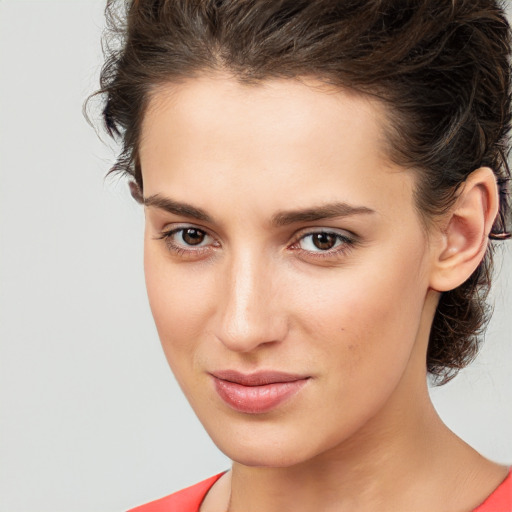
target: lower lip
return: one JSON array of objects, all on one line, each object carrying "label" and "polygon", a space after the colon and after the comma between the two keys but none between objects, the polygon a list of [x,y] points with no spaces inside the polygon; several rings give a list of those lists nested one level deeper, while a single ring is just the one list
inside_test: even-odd
[{"label": "lower lip", "polygon": [[308,379],[304,379],[288,382],[279,382],[256,386],[247,386],[220,379],[214,377],[215,387],[217,392],[224,402],[233,409],[240,412],[255,414],[268,412],[275,408],[299,392],[306,383]]}]

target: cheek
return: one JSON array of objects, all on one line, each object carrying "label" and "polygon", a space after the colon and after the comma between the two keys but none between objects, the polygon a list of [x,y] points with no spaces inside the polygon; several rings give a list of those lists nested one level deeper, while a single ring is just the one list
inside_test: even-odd
[{"label": "cheek", "polygon": [[372,371],[376,378],[379,373],[393,371],[398,373],[404,369],[417,337],[427,287],[422,276],[422,251],[401,257],[397,249],[391,249],[388,253],[380,252],[374,259],[370,258],[358,268],[339,269],[332,280],[321,283],[311,283],[295,296],[301,298],[297,309],[302,311],[303,328],[311,338],[318,340],[315,349],[321,351],[323,357],[337,367],[335,374],[348,375],[355,379],[366,379]]},{"label": "cheek", "polygon": [[179,373],[192,367],[194,360],[190,357],[194,352],[198,341],[204,329],[204,318],[214,306],[213,301],[209,299],[208,290],[212,289],[207,281],[209,273],[201,273],[201,279],[191,266],[171,264],[159,248],[155,248],[151,241],[146,243],[144,253],[144,261],[146,285],[150,306],[164,352],[173,371],[179,380]]}]

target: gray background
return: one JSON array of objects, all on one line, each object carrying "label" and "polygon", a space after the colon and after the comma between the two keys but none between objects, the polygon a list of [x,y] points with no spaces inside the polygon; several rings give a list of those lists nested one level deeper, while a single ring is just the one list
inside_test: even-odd
[{"label": "gray background", "polygon": [[[130,199],[125,182],[102,179],[114,157],[113,149],[99,141],[80,113],[83,100],[95,88],[101,60],[100,37],[103,21],[103,1],[39,1],[0,0],[0,455],[0,512],[57,512],[120,511],[178,489],[229,467],[227,459],[209,441],[179,390],[164,360],[145,296],[142,266],[143,211]],[[431,391],[437,407],[448,426],[486,455],[498,461],[512,463],[512,317],[512,242],[507,247],[502,271],[494,293],[496,309],[483,351],[476,362],[448,386]]]}]

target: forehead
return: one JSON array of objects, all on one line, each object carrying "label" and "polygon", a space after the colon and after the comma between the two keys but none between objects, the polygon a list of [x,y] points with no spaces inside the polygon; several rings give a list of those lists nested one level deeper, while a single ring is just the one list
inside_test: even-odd
[{"label": "forehead", "polygon": [[253,85],[242,84],[226,75],[216,74],[187,80],[183,82],[159,85],[152,90],[143,122],[140,149],[143,154],[145,146],[170,133],[181,141],[189,141],[199,147],[215,143],[221,135],[233,142],[233,149],[258,149],[256,144],[261,141],[267,144],[272,140],[296,146],[305,140],[318,143],[328,132],[342,146],[347,146],[359,136],[372,141],[375,149],[380,150],[384,159],[386,142],[383,128],[386,123],[385,109],[377,100],[347,89],[336,88],[311,78],[269,80]]},{"label": "forehead", "polygon": [[[385,133],[386,115],[384,107],[376,100],[353,92],[332,87],[312,79],[288,79],[270,80],[257,85],[246,85],[222,75],[191,79],[182,83],[161,85],[152,92],[143,123],[139,151],[142,169],[145,195],[172,190],[187,195],[192,184],[197,195],[236,189],[250,199],[251,192],[273,188],[304,197],[306,191],[315,201],[348,200],[365,190],[375,189],[375,200],[387,186],[388,196],[397,193],[392,187],[403,189],[410,176],[392,164],[387,157]],[[339,197],[345,194],[353,197]]]}]

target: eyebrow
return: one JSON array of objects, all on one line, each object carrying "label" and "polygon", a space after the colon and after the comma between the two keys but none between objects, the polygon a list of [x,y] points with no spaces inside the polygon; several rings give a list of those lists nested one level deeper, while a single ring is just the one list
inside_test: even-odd
[{"label": "eyebrow", "polygon": [[[300,209],[289,211],[280,211],[273,215],[270,222],[273,227],[281,227],[296,223],[316,221],[362,214],[372,214],[376,211],[364,206],[355,206],[342,202],[338,202],[304,209]],[[191,218],[205,222],[214,223],[214,219],[205,211],[189,204],[180,202],[156,194],[143,199],[143,202],[146,207],[153,207],[161,209],[173,214]]]},{"label": "eyebrow", "polygon": [[156,194],[143,199],[143,204],[147,207],[153,207],[164,210],[172,214],[196,219],[205,222],[212,223],[213,221],[212,217],[203,210],[188,204],[175,201],[169,198],[163,197],[158,194]]},{"label": "eyebrow", "polygon": [[342,202],[337,202],[320,206],[305,209],[301,209],[290,211],[277,212],[272,218],[271,222],[275,227],[280,227],[295,223],[304,222],[308,222],[350,216],[360,214],[371,214],[376,212],[368,207],[360,206],[355,206]]}]

